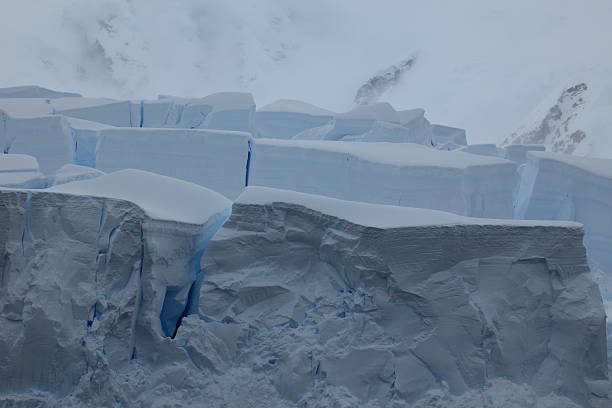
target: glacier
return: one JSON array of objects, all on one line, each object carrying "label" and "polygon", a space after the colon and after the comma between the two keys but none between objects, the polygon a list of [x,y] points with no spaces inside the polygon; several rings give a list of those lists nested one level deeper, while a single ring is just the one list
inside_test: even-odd
[{"label": "glacier", "polygon": [[3,259],[10,259],[3,271],[0,298],[0,347],[3,351],[0,403],[19,406],[195,406],[205,401],[208,407],[245,406],[291,407],[348,406],[388,407],[477,406],[484,396],[496,406],[608,407],[604,315],[601,298],[587,266],[580,224],[569,222],[474,219],[432,210],[359,203],[262,187],[250,187],[235,201],[229,220],[229,200],[196,185],[140,171],[128,170],[42,190],[0,190],[1,222]]},{"label": "glacier", "polygon": [[263,139],[253,139],[248,185],[271,187],[324,195],[347,200],[436,209],[470,216],[496,218],[513,218],[512,191],[517,182],[517,164],[497,157],[485,157],[453,151],[441,151],[418,144],[402,143],[374,143]]}]

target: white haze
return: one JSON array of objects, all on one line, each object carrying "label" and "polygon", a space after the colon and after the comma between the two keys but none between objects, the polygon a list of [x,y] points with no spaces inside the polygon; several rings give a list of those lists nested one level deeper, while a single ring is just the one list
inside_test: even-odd
[{"label": "white haze", "polygon": [[612,0],[517,0],[507,1],[473,0],[460,1],[450,0],[307,0],[0,0],[0,36],[1,42],[0,87],[33,84],[95,96],[126,98],[154,98],[159,94],[199,96],[222,90],[243,90],[253,92],[259,106],[280,98],[298,98],[338,112],[351,108],[356,90],[375,73],[414,54],[418,61],[398,85],[382,96],[398,108],[424,107],[432,121],[468,128],[470,142],[501,141],[543,99],[569,83],[611,74],[610,40],[612,36]]}]

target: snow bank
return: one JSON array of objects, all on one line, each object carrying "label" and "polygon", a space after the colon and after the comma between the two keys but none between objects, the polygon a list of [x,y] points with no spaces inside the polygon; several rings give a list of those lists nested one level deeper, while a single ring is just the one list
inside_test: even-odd
[{"label": "snow bank", "polygon": [[45,177],[39,170],[38,162],[35,157],[19,154],[0,154],[0,187],[17,188],[41,188],[46,184]]},{"label": "snow bank", "polygon": [[[81,398],[96,398],[112,383],[111,372],[136,364],[158,364],[173,358],[159,352],[174,334],[182,318],[194,305],[193,293],[200,274],[198,262],[208,240],[229,214],[230,202],[216,193],[188,183],[144,172],[130,171],[103,176],[96,179],[71,183],[47,190],[0,190],[0,256],[3,261],[3,283],[0,295],[0,354],[4,360],[0,367],[0,395],[23,394],[33,397],[46,392],[50,398],[62,398],[79,388]],[[97,406],[113,404],[117,397],[108,396],[103,402],[90,404]]]},{"label": "snow bank", "polygon": [[258,109],[255,115],[255,126],[258,137],[268,138],[289,139],[305,130],[325,125],[333,120],[334,112],[329,111],[301,101],[282,99]]},{"label": "snow bank", "polygon": [[107,173],[128,168],[141,169],[184,180],[215,190],[232,199],[238,196],[245,185],[249,152],[249,143],[250,137],[249,133],[215,130],[191,129],[156,129],[134,128],[115,128],[100,131],[95,167]]},{"label": "snow bank", "polygon": [[[455,394],[480,393],[489,381],[502,378],[518,384],[528,384],[540,395],[559,393],[584,406],[602,407],[610,401],[605,398],[607,374],[603,304],[587,266],[580,225],[570,223],[476,220],[436,211],[366,204],[249,186],[234,204],[231,216],[210,243],[201,265],[205,276],[201,287],[199,309],[211,331],[235,346],[226,352],[242,372],[265,372],[280,396],[302,407],[306,399],[316,406],[339,389],[345,390],[340,400],[353,402],[350,406],[399,406],[426,398],[433,391]],[[220,367],[225,357],[218,348],[201,346],[192,348],[194,360]],[[249,333],[248,340],[232,340],[230,333]]]},{"label": "snow bank", "polygon": [[445,152],[416,144],[337,142],[257,139],[252,142],[251,164],[249,172],[249,185],[274,187],[357,201],[436,209],[471,216],[493,218],[511,218],[513,213],[512,192],[517,180],[515,163],[498,158],[477,156],[458,152]]}]

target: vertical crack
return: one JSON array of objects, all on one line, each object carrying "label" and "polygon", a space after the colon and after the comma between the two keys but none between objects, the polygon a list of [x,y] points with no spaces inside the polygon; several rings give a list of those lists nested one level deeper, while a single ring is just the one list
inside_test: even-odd
[{"label": "vertical crack", "polygon": [[249,186],[250,166],[251,166],[252,146],[252,142],[249,138],[248,143],[248,148],[245,173],[245,187]]}]

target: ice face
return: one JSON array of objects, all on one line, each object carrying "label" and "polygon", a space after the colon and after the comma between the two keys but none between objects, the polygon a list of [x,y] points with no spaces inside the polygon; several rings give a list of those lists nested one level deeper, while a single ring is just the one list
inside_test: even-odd
[{"label": "ice face", "polygon": [[250,134],[241,132],[195,129],[171,129],[115,128],[100,131],[96,162],[96,167],[105,172],[131,168],[146,170],[192,182],[219,192],[229,198],[236,198],[245,186],[248,160]]},{"label": "ice face", "polygon": [[0,142],[5,153],[22,154],[32,155],[37,158],[41,172],[48,172],[56,170],[64,164],[73,162],[74,156],[74,144],[69,127],[62,116],[44,116],[33,118],[18,118],[6,116],[4,120],[4,126],[0,126]]},{"label": "ice face", "polygon": [[252,143],[252,153],[249,177],[249,185],[274,187],[357,201],[436,209],[464,215],[493,218],[511,218],[513,212],[512,191],[517,181],[516,164],[499,158],[485,157],[456,152],[445,152],[415,144],[338,142],[256,139]]},{"label": "ice face", "polygon": [[15,154],[0,154],[0,187],[15,188],[43,188],[46,184],[46,177],[39,171],[39,167],[36,158],[27,155]]},{"label": "ice face", "polygon": [[[218,194],[192,184],[148,173],[132,171],[69,184],[42,191],[0,190],[0,258],[3,262],[0,302],[0,352],[4,359],[0,367],[0,394],[29,392],[33,388],[60,398],[73,391],[80,381],[93,381],[96,374],[121,369],[135,359],[152,362],[165,357],[155,353],[176,331],[182,317],[195,307],[194,288],[200,276],[199,259],[210,238],[229,213],[229,202]],[[122,199],[137,196],[141,205]]]},{"label": "ice face", "polygon": [[424,396],[428,390],[448,388],[454,395],[481,388],[489,380],[501,377],[533,386],[539,394],[559,393],[587,406],[604,406],[607,400],[599,396],[607,378],[603,304],[587,267],[581,227],[577,224],[476,220],[434,211],[363,204],[270,189],[249,187],[234,205],[232,215],[210,243],[201,265],[205,272],[200,294],[199,312],[207,320],[252,329],[248,343],[238,343],[235,360],[245,369],[263,364],[278,393],[290,401],[299,402],[306,395],[325,395],[331,387],[344,387],[358,406],[375,400],[382,406],[391,399],[412,402]]},{"label": "ice face", "polygon": [[612,305],[612,256],[610,249],[612,242],[612,160],[580,157],[544,152],[529,152],[526,166],[523,170],[517,197],[516,218],[530,219],[573,220],[583,223],[585,230],[585,244],[589,258],[589,263],[597,276],[606,302]]}]

